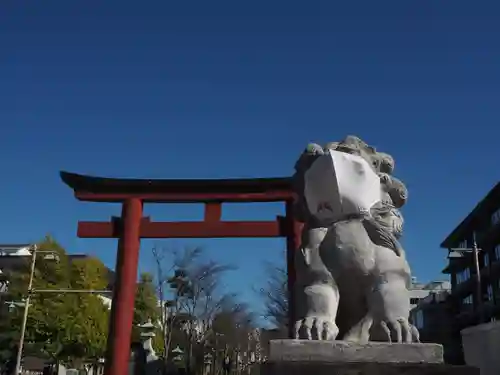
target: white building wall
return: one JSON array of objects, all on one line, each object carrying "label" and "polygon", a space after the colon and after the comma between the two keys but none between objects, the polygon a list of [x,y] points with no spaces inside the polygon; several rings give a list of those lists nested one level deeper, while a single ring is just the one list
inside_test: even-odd
[{"label": "white building wall", "polygon": [[0,256],[30,256],[31,254],[30,250],[30,246],[24,246],[19,248],[15,247],[0,247]]},{"label": "white building wall", "polygon": [[440,293],[444,291],[449,292],[451,289],[451,283],[448,281],[433,281],[428,283],[424,284],[414,282],[409,289],[409,297],[411,302],[416,302],[410,304],[410,308],[413,309],[417,307],[418,303],[433,293]]}]

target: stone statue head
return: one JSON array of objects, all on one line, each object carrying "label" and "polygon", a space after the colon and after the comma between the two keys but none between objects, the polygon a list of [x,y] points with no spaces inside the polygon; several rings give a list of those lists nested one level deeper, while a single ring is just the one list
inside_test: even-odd
[{"label": "stone statue head", "polygon": [[324,151],[326,152],[330,150],[336,150],[339,144],[339,142],[328,142],[324,147]]},{"label": "stone statue head", "polygon": [[338,151],[347,153],[352,154],[360,155],[361,151],[367,148],[369,146],[359,138],[355,136],[347,136],[346,138],[337,144],[336,150]]},{"label": "stone statue head", "polygon": [[324,154],[323,148],[319,145],[315,143],[309,143],[305,149],[300,156],[295,165],[296,172],[301,173],[305,172],[311,165],[314,160],[319,156]]},{"label": "stone statue head", "polygon": [[[349,135],[339,142],[329,142],[323,147],[315,143],[309,143],[295,164],[295,173],[293,177],[294,188],[301,200],[304,187],[304,177],[306,172],[318,157],[330,151],[344,152],[362,157],[372,167],[373,171],[381,176],[383,174],[391,176],[394,170],[395,164],[393,157],[387,153],[379,152],[373,147],[366,143],[357,136]],[[386,187],[387,198],[391,200],[394,207],[399,208],[405,204],[407,199],[407,188],[398,180],[390,177],[389,180],[385,181]],[[304,205],[299,211],[304,210],[303,214],[307,217],[307,210]],[[303,202],[299,202],[298,206],[303,206]]]},{"label": "stone statue head", "polygon": [[335,148],[330,147],[330,149],[334,149],[337,151],[357,155],[361,157],[368,162],[368,164],[372,166],[373,170],[378,173],[379,169],[380,161],[378,157],[378,154],[374,147],[370,146],[358,137],[350,135],[340,142],[332,142],[328,145],[334,144]]}]

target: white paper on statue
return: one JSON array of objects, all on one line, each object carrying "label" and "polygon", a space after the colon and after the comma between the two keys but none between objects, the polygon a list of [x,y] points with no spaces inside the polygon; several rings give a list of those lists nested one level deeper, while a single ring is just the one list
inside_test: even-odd
[{"label": "white paper on statue", "polygon": [[305,174],[305,184],[304,193],[309,211],[318,221],[326,223],[343,219],[352,214],[368,212],[372,206],[381,200],[381,190],[380,179],[367,162],[359,156],[331,150],[327,153],[319,157],[312,165]]}]

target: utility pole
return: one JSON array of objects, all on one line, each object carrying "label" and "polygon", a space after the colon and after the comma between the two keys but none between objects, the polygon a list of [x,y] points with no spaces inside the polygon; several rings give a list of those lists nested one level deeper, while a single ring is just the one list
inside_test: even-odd
[{"label": "utility pole", "polygon": [[[480,324],[485,322],[483,303],[482,288],[479,260],[479,252],[483,250],[477,246],[476,237],[475,231],[473,234],[473,244],[472,248],[453,248],[449,249],[449,252],[466,253],[472,253],[473,257],[473,261],[475,269],[475,285],[476,289],[475,292],[479,317],[479,322]],[[448,257],[450,258],[450,254]]]},{"label": "utility pole", "polygon": [[482,291],[482,287],[480,271],[479,260],[479,252],[480,250],[477,245],[475,235],[474,233],[473,248],[473,252],[474,262],[476,273],[476,291],[479,314],[479,323],[484,323],[485,319],[484,318],[484,308]]},{"label": "utility pole", "polygon": [[17,355],[16,360],[15,372],[13,373],[16,375],[20,374],[21,364],[23,349],[25,333],[29,308],[31,296],[33,280],[34,276],[36,259],[37,249],[37,245],[33,245],[32,250],[30,268],[30,273],[27,294],[25,301],[23,317]]},{"label": "utility pole", "polygon": [[[47,254],[45,259],[58,261],[58,256],[56,252],[52,251],[39,251],[36,244],[31,247],[30,272],[27,292],[27,296],[24,301],[24,309],[17,354],[16,358],[15,375],[19,375],[21,371],[21,366],[27,321],[31,297],[35,293],[94,293],[99,294],[110,293],[110,290],[90,290],[68,289],[41,289],[33,290],[33,284],[35,271],[36,259],[37,254],[42,253]],[[15,302],[11,302],[11,304],[15,304]]]}]

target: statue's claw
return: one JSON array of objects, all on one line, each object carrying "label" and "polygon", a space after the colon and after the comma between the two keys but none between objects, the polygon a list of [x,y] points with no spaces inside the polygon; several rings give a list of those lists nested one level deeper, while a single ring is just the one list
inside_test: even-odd
[{"label": "statue's claw", "polygon": [[412,341],[415,343],[420,343],[420,337],[418,329],[414,326],[415,325],[410,324],[410,328],[412,337]]},{"label": "statue's claw", "polygon": [[393,336],[397,343],[409,343],[420,342],[419,337],[418,330],[414,326],[410,324],[408,320],[403,318],[400,318],[396,320],[386,321],[388,322],[382,321],[380,324],[386,335],[386,339],[390,344],[392,341]]},{"label": "statue's claw", "polygon": [[296,322],[295,327],[295,338],[299,339],[301,330],[305,331],[305,335],[307,340],[313,340],[313,331],[316,333],[314,339],[321,340],[335,340],[338,334],[339,330],[335,322],[335,320],[328,317],[320,316],[310,316]]}]

